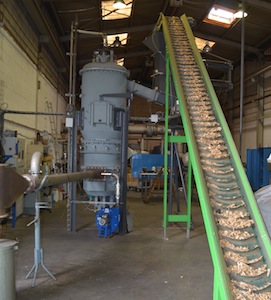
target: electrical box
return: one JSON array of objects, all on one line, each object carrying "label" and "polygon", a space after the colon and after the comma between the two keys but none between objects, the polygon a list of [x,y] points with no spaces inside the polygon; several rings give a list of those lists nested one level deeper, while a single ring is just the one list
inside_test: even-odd
[{"label": "electrical box", "polygon": [[253,190],[254,191],[256,191],[262,187],[270,184],[270,179],[271,173],[269,169],[268,168],[267,158],[268,158],[271,152],[271,147],[266,147],[268,148],[248,149],[247,150],[247,167],[246,169],[248,178],[250,183]]},{"label": "electrical box", "polygon": [[5,136],[4,136],[2,140],[2,143],[5,154],[5,163],[16,168],[16,171],[21,174],[25,173],[24,172],[24,160],[25,146],[25,142],[23,139],[15,137]]},{"label": "electrical box", "polygon": [[131,159],[132,169],[132,177],[139,178],[141,177],[141,172],[145,169],[151,172],[153,168],[154,167],[159,169],[159,168],[163,167],[164,163],[164,155],[158,154],[134,154],[136,155],[132,155]]}]

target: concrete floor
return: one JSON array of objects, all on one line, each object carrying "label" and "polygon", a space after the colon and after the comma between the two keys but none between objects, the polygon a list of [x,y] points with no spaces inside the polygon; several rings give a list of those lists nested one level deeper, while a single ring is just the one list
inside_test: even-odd
[{"label": "concrete floor", "polygon": [[27,228],[26,224],[34,218],[30,216],[23,216],[18,219],[16,229],[11,229],[10,225],[6,226],[5,238],[19,240],[19,250],[15,253],[17,300],[30,300],[34,299],[45,300],[68,299],[84,300],[88,299],[107,300],[166,299],[170,300],[179,299],[208,299],[212,299],[213,270],[199,205],[197,201],[192,201],[192,215],[195,228],[191,233],[190,239],[186,239],[186,230],[184,225],[172,225],[168,227],[167,232],[168,240],[163,240],[162,217],[162,199],[160,195],[154,196],[149,204],[144,204],[141,199],[141,193],[130,191],[128,195],[127,206],[133,218],[133,231],[126,235],[109,238],[98,238],[95,223],[94,213],[90,211],[82,204],[77,207],[78,218],[77,222],[78,232],[73,234],[66,231],[66,201],[55,203],[51,213],[47,211],[42,212],[42,246],[44,250],[44,261],[46,266],[55,276],[57,281],[52,280],[40,267],[35,287],[31,288],[32,280],[24,278],[33,264],[34,233],[33,226]]}]

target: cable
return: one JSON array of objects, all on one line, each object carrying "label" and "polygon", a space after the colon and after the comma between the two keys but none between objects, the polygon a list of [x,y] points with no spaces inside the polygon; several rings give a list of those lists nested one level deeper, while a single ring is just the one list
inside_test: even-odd
[{"label": "cable", "polygon": [[157,53],[160,54],[164,60],[165,62],[166,60],[166,58],[165,57],[159,49],[156,44],[154,40],[154,35],[155,31],[154,33],[153,31],[151,36],[153,44],[157,52],[156,54],[155,52],[154,55],[158,54]]}]

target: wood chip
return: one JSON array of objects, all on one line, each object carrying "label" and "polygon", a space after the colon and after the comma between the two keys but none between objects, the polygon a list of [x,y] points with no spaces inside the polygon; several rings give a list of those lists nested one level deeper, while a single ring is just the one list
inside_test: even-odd
[{"label": "wood chip", "polygon": [[224,210],[219,213],[219,217],[220,216],[227,218],[234,218],[236,219],[248,217],[250,216],[249,212],[245,211],[236,211],[228,210]]},{"label": "wood chip", "polygon": [[254,236],[254,234],[252,234],[246,231],[236,230],[219,230],[219,234],[222,236],[233,239],[240,240],[244,240],[250,238]]},{"label": "wood chip", "polygon": [[247,257],[248,256],[243,256],[238,253],[237,253],[230,251],[225,251],[224,253],[224,257],[226,260],[229,259],[237,263],[240,262],[247,264],[247,265],[255,263],[261,260],[262,258],[262,256],[258,257],[254,259],[249,260]]},{"label": "wood chip", "polygon": [[258,268],[254,268],[250,266],[243,262],[239,261],[237,264],[229,266],[228,269],[228,271],[243,276],[248,276],[253,277],[261,275],[267,271],[266,265],[262,265],[264,266]]},{"label": "wood chip", "polygon": [[245,246],[236,246],[228,241],[224,239],[221,239],[220,242],[220,244],[222,248],[226,248],[236,251],[245,252],[249,251],[249,247]]},{"label": "wood chip", "polygon": [[240,229],[250,227],[254,224],[254,221],[250,219],[243,219],[229,218],[225,219],[222,218],[218,219],[217,218],[217,223],[222,226],[225,227],[229,228]]}]

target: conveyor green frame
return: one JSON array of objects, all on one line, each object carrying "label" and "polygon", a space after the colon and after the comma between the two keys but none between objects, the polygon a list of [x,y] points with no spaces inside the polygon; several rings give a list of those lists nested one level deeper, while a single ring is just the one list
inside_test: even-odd
[{"label": "conveyor green frame", "polygon": [[[158,31],[162,27],[163,32],[170,64],[171,73],[173,77],[174,84],[180,107],[180,113],[186,137],[196,185],[200,202],[209,245],[214,268],[214,291],[213,295],[214,299],[234,299],[231,292],[230,281],[224,259],[222,250],[220,246],[217,227],[210,202],[209,196],[204,174],[201,165],[199,153],[192,126],[186,101],[184,94],[181,80],[178,72],[177,63],[175,58],[168,27],[165,16],[161,14],[157,27]],[[255,223],[255,229],[258,239],[265,261],[270,269],[271,263],[271,248],[270,239],[263,221],[252,190],[249,183],[240,158],[224,115],[203,61],[195,43],[195,39],[186,16],[184,15],[180,18],[184,26],[193,54],[203,78],[214,109],[217,120],[220,124],[223,133],[224,139],[231,157],[231,161],[235,169],[237,176],[239,187],[252,218]]]}]

